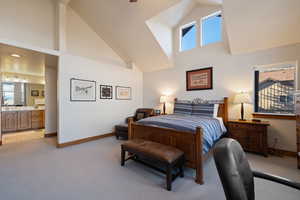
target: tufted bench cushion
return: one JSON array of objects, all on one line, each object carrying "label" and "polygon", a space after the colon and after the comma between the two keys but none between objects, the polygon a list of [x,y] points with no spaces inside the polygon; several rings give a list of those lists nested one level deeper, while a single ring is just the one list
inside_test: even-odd
[{"label": "tufted bench cushion", "polygon": [[[172,182],[179,174],[182,178],[184,175],[183,168],[185,160],[184,159],[184,153],[180,150],[174,147],[154,142],[141,139],[134,139],[126,142],[121,145],[121,165],[124,166],[125,161],[125,152],[127,152],[134,155],[127,159],[131,159],[142,162],[138,158],[140,156],[148,158],[156,162],[160,163],[164,165],[166,169],[165,171],[159,169],[151,164],[148,164],[143,162],[141,163],[148,165],[148,166],[163,172],[167,174],[166,181],[168,190],[171,190],[171,186]],[[178,173],[173,176],[172,172],[176,169],[179,169],[179,173]]]},{"label": "tufted bench cushion", "polygon": [[121,145],[125,148],[135,152],[144,154],[162,161],[164,162],[171,163],[173,162],[182,156],[183,156],[184,153],[180,150],[171,146],[169,146],[154,142],[140,139],[133,139],[135,140],[130,140]]}]

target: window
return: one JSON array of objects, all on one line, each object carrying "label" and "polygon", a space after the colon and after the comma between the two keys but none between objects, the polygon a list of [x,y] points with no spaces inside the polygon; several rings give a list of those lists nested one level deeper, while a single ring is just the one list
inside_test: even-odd
[{"label": "window", "polygon": [[206,17],[202,18],[201,23],[201,46],[204,46],[209,44],[218,42],[222,41],[222,18],[221,11],[218,12],[213,14]]},{"label": "window", "polygon": [[182,27],[181,26],[180,33],[180,51],[184,51],[192,49],[196,47],[196,34],[197,30],[196,27],[196,23],[194,22],[192,23],[191,23]]},{"label": "window", "polygon": [[296,74],[296,67],[293,65],[284,65],[280,66],[267,68],[263,68],[255,71],[255,112],[270,114],[295,114],[294,101],[294,97]]}]

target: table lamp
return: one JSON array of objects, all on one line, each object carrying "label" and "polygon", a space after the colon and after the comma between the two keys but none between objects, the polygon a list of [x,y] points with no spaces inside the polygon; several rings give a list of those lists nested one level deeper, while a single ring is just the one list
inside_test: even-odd
[{"label": "table lamp", "polygon": [[250,103],[248,104],[252,103],[251,100],[250,95],[246,92],[241,92],[236,94],[234,99],[234,103],[239,104],[241,104],[241,119],[238,120],[242,121],[245,121],[244,116],[244,104],[246,103]]},{"label": "table lamp", "polygon": [[166,108],[167,96],[161,96],[160,99],[160,103],[164,104],[163,105],[163,113],[165,116],[166,112]]}]

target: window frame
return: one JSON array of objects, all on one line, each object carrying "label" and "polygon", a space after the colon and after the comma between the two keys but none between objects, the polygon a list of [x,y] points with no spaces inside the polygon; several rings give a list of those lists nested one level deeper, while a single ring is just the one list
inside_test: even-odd
[{"label": "window frame", "polygon": [[[256,84],[256,75],[257,71],[265,69],[278,68],[284,68],[281,66],[286,65],[293,65],[295,68],[294,90],[296,92],[298,89],[298,62],[296,61],[289,61],[287,62],[278,63],[274,64],[264,65],[255,66],[253,72],[253,86],[254,90],[253,91],[254,95],[253,96],[254,100],[253,113],[253,117],[262,118],[276,119],[280,119],[295,120],[295,113],[291,114],[287,113],[273,113],[257,112],[258,100],[256,96],[257,85]],[[295,102],[294,105],[295,107]]]},{"label": "window frame", "polygon": [[[217,11],[213,13],[201,18],[200,21],[200,47],[202,47],[212,44],[219,43],[223,42],[223,19],[222,10],[218,10],[220,11]],[[217,15],[222,15],[221,26],[221,40],[217,42],[212,43],[204,45],[203,44],[203,33],[202,35],[203,29],[203,22],[204,20],[214,16],[216,16]]]},{"label": "window frame", "polygon": [[[197,21],[193,21],[189,23],[184,25],[180,26],[179,31],[179,52],[183,52],[191,50],[197,47],[197,37],[198,33],[197,35],[198,30],[197,25]],[[195,44],[196,46],[188,50],[182,50],[182,30],[190,26],[192,26],[193,24],[196,28],[196,35],[195,33],[196,44]]]}]

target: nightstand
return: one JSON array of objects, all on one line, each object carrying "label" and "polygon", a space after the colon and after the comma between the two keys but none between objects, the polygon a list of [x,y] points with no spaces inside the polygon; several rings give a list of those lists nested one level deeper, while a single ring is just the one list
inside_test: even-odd
[{"label": "nightstand", "polygon": [[267,134],[267,130],[270,123],[266,121],[259,122],[247,121],[232,120],[228,122],[228,129],[229,137],[230,137],[238,141],[241,145],[245,151],[247,151],[261,154],[265,156],[268,156],[268,149]]}]

